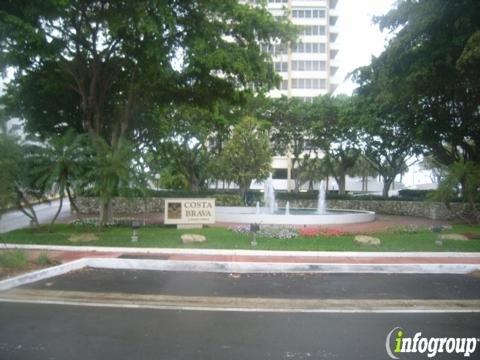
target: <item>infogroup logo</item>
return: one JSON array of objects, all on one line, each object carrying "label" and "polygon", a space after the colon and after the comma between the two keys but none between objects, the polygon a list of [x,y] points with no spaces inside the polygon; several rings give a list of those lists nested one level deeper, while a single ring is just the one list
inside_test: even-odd
[{"label": "infogroup logo", "polygon": [[468,357],[475,352],[480,339],[473,337],[469,338],[437,337],[422,337],[422,332],[416,332],[413,337],[407,337],[405,332],[401,327],[396,327],[388,333],[386,340],[386,351],[390,358],[399,360],[402,353],[413,353],[426,354],[428,358],[434,358],[438,353],[457,354],[463,354],[464,357]]}]

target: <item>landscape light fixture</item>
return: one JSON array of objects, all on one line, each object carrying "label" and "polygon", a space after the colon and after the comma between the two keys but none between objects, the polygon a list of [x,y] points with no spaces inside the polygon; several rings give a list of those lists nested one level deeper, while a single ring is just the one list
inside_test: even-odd
[{"label": "landscape light fixture", "polygon": [[135,220],[133,222],[132,220],[132,225],[133,233],[131,239],[132,242],[137,242],[138,240],[138,231],[140,227],[140,222]]},{"label": "landscape light fixture", "polygon": [[251,247],[252,246],[257,246],[256,235],[260,228],[259,224],[250,224],[250,231],[252,235]]}]

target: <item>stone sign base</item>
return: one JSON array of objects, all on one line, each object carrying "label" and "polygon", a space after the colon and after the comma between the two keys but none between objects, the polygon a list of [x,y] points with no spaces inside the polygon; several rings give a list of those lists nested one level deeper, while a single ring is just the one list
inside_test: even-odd
[{"label": "stone sign base", "polygon": [[199,229],[203,228],[203,224],[177,224],[177,229]]}]

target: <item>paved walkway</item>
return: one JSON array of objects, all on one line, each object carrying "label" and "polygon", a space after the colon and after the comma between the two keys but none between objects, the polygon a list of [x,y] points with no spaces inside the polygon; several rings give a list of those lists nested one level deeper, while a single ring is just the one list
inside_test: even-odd
[{"label": "paved walkway", "polygon": [[31,258],[35,258],[42,253],[47,253],[49,257],[63,263],[83,258],[119,258],[188,261],[215,262],[237,262],[270,263],[319,264],[370,264],[374,265],[389,264],[464,264],[473,265],[477,264],[480,270],[480,253],[386,253],[375,252],[377,253],[331,252],[305,252],[305,254],[298,254],[301,252],[282,252],[278,251],[269,253],[265,251],[239,251],[211,250],[203,251],[196,249],[141,249],[129,248],[123,249],[115,248],[115,252],[100,248],[92,250],[92,248],[83,250],[78,248],[70,250],[49,250],[49,245],[43,250],[36,246],[36,250],[28,250],[28,246],[23,247]]}]

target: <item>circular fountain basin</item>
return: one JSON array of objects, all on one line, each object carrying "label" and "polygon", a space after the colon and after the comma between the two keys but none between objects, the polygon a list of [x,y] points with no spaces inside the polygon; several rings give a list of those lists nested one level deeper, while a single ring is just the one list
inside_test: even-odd
[{"label": "circular fountain basin", "polygon": [[265,213],[261,211],[258,215],[256,207],[228,207],[216,206],[216,222],[227,223],[240,223],[251,224],[253,223],[279,225],[327,225],[344,224],[369,222],[375,220],[375,212],[355,210],[329,209],[324,213],[320,214],[316,209],[301,209],[291,208],[287,216],[285,209],[280,209],[273,214]]}]

